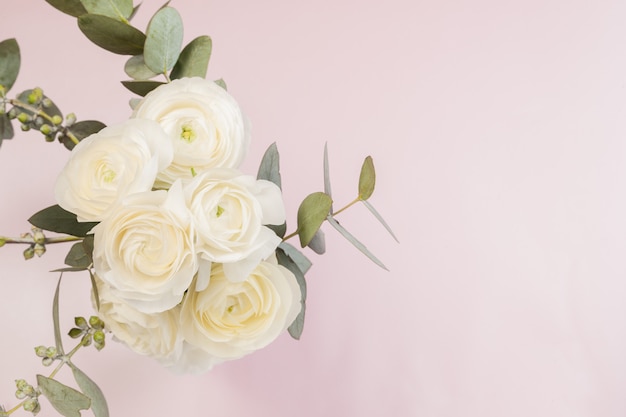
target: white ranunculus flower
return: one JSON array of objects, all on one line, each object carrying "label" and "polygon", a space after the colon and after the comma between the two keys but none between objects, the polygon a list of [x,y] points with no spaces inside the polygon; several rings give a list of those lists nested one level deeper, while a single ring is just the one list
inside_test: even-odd
[{"label": "white ranunculus flower", "polygon": [[217,167],[238,168],[246,154],[250,139],[246,121],[235,99],[221,87],[213,82],[202,78],[195,77],[179,79],[158,87],[141,100],[134,110],[133,117],[153,120],[159,123],[169,136],[174,146],[174,158],[172,164],[158,175],[156,186],[160,188],[167,188],[178,178],[191,178],[194,171],[198,173],[210,168]]},{"label": "white ranunculus flower", "polygon": [[182,334],[185,341],[181,358],[174,366],[175,370],[196,373],[206,371],[214,365],[227,360],[236,359],[262,348],[274,341],[295,319],[301,308],[301,293],[295,277],[289,270],[277,264],[274,258],[260,263],[247,279],[241,282],[231,282],[225,275],[221,264],[213,264],[210,281],[207,287],[202,291],[189,291],[182,304],[180,325]]},{"label": "white ranunculus flower", "polygon": [[116,339],[127,345],[130,349],[137,353],[155,358],[166,366],[178,362],[181,354],[183,345],[182,337],[179,330],[180,306],[158,313],[147,314],[139,311],[116,296],[108,285],[96,277],[100,306],[98,316],[104,321],[106,329],[110,331]]},{"label": "white ranunculus flower", "polygon": [[[266,225],[279,225],[285,221],[285,209],[280,189],[273,183],[242,174],[238,170],[221,168],[208,170],[197,176],[183,186],[188,206],[192,213],[196,229],[197,241],[197,250],[203,261],[223,263],[226,276],[233,281],[239,281],[245,279],[261,260],[271,255],[282,240]],[[208,267],[201,266],[198,284],[200,290],[206,284]]]},{"label": "white ranunculus flower", "polygon": [[86,138],[74,147],[69,160],[57,179],[55,187],[56,200],[61,207],[77,215],[79,221],[102,221],[110,208],[129,194],[151,190],[158,172],[170,164],[173,157],[173,148],[165,132],[155,121],[132,119],[121,124],[104,128],[99,132]]},{"label": "white ranunculus flower", "polygon": [[190,214],[185,204],[180,182],[176,182],[169,191],[161,190],[135,194],[127,197],[100,223],[94,229],[94,268],[101,279],[110,286],[113,293],[140,311],[147,313],[161,312],[171,308],[178,304],[191,283],[197,270],[197,257],[195,252],[193,230]]}]

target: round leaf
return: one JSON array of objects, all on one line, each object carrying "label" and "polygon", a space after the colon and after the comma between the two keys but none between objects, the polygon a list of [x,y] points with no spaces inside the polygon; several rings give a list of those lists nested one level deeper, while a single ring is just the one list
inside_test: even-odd
[{"label": "round leaf", "polygon": [[81,2],[88,13],[107,16],[126,23],[133,12],[133,4],[132,0],[81,0]]},{"label": "round leaf", "polygon": [[0,42],[0,85],[4,86],[6,91],[10,90],[17,78],[19,72],[21,59],[19,47],[17,41],[14,39],[8,39]]},{"label": "round leaf", "polygon": [[300,240],[301,247],[305,247],[309,244],[328,215],[332,204],[332,199],[326,194],[322,192],[317,192],[309,195],[305,198],[298,209],[297,218],[297,228]]},{"label": "round leaf", "polygon": [[89,398],[80,392],[53,379],[41,375],[37,375],[37,382],[42,393],[50,402],[53,407],[62,415],[66,417],[81,417],[80,410],[84,410],[89,409],[91,402]]},{"label": "round leaf", "polygon": [[130,58],[126,63],[124,67],[126,74],[135,80],[145,81],[150,79],[158,75],[147,67],[145,63],[143,55],[137,55]]},{"label": "round leaf", "polygon": [[371,156],[367,156],[364,161],[362,167],[360,174],[359,183],[359,198],[362,200],[366,200],[370,198],[374,190],[375,186],[375,171],[373,163]]},{"label": "round leaf", "polygon": [[62,12],[74,17],[78,17],[82,15],[87,13],[86,9],[85,9],[80,0],[46,0],[46,2]]},{"label": "round leaf", "polygon": [[176,63],[180,54],[183,38],[183,24],[181,16],[176,9],[169,7],[164,7],[157,12],[152,18],[147,28],[144,49],[144,59],[147,66],[156,73],[161,74],[167,73]]},{"label": "round leaf", "polygon": [[170,77],[173,79],[177,79],[185,77],[193,77],[195,76],[204,78],[206,75],[211,54],[212,48],[212,39],[208,36],[200,36],[189,43],[181,52],[177,62],[172,71]]},{"label": "round leaf", "polygon": [[154,81],[122,81],[122,84],[129,90],[138,95],[143,96],[147,95],[150,91],[165,83]]},{"label": "round leaf", "polygon": [[[107,126],[103,123],[95,120],[87,120],[85,121],[81,121],[74,124],[69,128],[70,132],[80,141],[85,138],[100,131]],[[65,135],[59,136],[59,141],[64,144],[64,146],[70,150],[74,148],[75,144],[69,137]]]},{"label": "round leaf", "polygon": [[80,29],[87,38],[100,47],[114,53],[124,55],[138,55],[142,53],[146,37],[142,32],[135,28],[118,20],[106,16],[89,14],[78,17],[78,24]]}]

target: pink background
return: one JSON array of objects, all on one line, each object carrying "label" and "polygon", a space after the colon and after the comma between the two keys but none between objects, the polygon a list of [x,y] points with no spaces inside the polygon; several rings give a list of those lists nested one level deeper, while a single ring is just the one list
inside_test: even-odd
[{"label": "pink background", "polygon": [[[172,2],[184,18],[187,42],[200,34],[212,35],[215,47],[208,77],[224,79],[253,124],[253,145],[244,169],[253,174],[266,147],[276,140],[281,151],[284,188],[291,224],[301,198],[322,188],[322,151],[328,141],[335,199],[339,205],[352,199],[362,158],[371,154],[378,170],[378,187],[371,201],[393,226],[402,244],[396,244],[361,206],[342,216],[343,223],[389,266],[391,274],[378,269],[327,226],[328,255],[312,257],[306,330],[300,343],[285,335],[268,348],[199,376],[178,376],[112,342],[100,354],[91,349],[78,355],[75,362],[103,387],[113,416],[406,416],[443,417],[560,416],[619,417],[626,415],[626,139],[626,3],[619,1],[364,1],[176,1]],[[130,94],[121,86],[124,58],[101,50],[82,37],[73,20],[42,1],[4,2],[0,39],[16,37],[22,47],[23,68],[14,92],[38,85],[66,112],[74,111],[80,119],[96,118],[110,124],[128,118]],[[67,247],[51,247],[45,257],[24,263],[18,246],[0,249],[0,345],[0,404],[15,405],[13,380],[45,372],[31,347],[53,343],[50,308],[57,275],[45,272],[60,266]],[[53,202],[52,185],[68,154],[58,144],[47,144],[35,133],[20,134],[0,148],[0,234],[15,236],[28,230],[27,217]],[[90,315],[88,277],[68,274],[60,296],[65,332],[74,315]],[[163,1],[145,0],[135,23],[142,28]],[[43,416],[55,415],[45,402]]]}]

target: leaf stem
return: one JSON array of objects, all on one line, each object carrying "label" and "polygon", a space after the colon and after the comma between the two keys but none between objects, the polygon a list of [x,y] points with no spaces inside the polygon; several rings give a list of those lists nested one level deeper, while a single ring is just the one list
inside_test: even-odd
[{"label": "leaf stem", "polygon": [[[45,238],[43,245],[49,244],[62,243],[70,242],[81,241],[84,239],[82,237],[68,236],[61,237],[57,237]],[[37,243],[32,236],[21,237],[19,238],[14,238],[4,237],[0,236],[0,241],[5,243],[22,244],[32,244]]]},{"label": "leaf stem", "polygon": [[[48,115],[45,111],[38,109],[28,104],[16,99],[9,99],[4,101],[7,102],[14,106],[30,112],[45,119],[54,126],[55,124],[52,116]],[[64,135],[68,137],[75,145],[79,143],[78,138],[65,126],[59,126],[62,130]]]},{"label": "leaf stem", "polygon": [[51,379],[58,373],[63,366],[64,364],[68,363],[71,358],[83,345],[82,340],[70,351],[70,352],[65,355],[61,356],[60,360],[62,360],[60,362],[54,370],[49,376],[48,378]]},{"label": "leaf stem", "polygon": [[6,411],[2,413],[3,412],[0,412],[0,416],[8,416],[14,412],[21,408],[26,401],[28,399],[25,399],[23,400],[15,406],[9,410]]}]

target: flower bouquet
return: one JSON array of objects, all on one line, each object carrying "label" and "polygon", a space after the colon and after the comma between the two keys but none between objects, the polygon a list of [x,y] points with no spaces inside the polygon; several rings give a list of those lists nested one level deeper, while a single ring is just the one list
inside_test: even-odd
[{"label": "flower bouquet", "polygon": [[[0,244],[22,244],[26,260],[44,254],[48,245],[70,243],[64,266],[54,270],[60,275],[53,298],[54,345],[35,347],[35,354],[53,371],[32,380],[16,380],[18,404],[9,409],[0,405],[0,417],[22,409],[36,414],[41,408],[40,397],[45,396],[55,410],[65,416],[79,416],[81,410],[90,409],[96,417],[109,416],[104,393],[73,361],[74,355],[83,347],[104,348],[109,335],[139,354],[149,356],[177,373],[203,373],[222,362],[240,358],[271,344],[284,331],[299,340],[305,323],[306,275],[312,265],[301,249],[307,248],[321,255],[326,250],[321,225],[326,221],[376,264],[386,267],[337,221],[336,216],[356,203],[363,203],[393,236],[389,227],[369,201],[375,187],[375,171],[371,156],[364,159],[353,201],[338,209],[333,206],[326,148],[323,161],[324,191],[310,193],[298,207],[296,226],[287,227],[277,144],[268,146],[255,176],[239,171],[251,139],[249,123],[223,80],[210,81],[206,77],[212,46],[211,37],[200,36],[183,46],[183,22],[178,12],[167,3],[155,12],[144,32],[130,23],[138,8],[129,0],[46,0],[50,5],[76,19],[81,32],[95,44],[113,53],[128,56],[124,69],[129,78],[121,83],[139,97],[131,99],[128,120],[110,126],[96,120],[78,120],[74,113],[64,114],[39,86],[15,94],[12,89],[20,71],[21,53],[16,39],[0,41],[0,141],[14,138],[16,127],[39,132],[47,142],[61,142],[71,153],[54,186],[55,204],[30,216],[31,232],[18,237],[0,237]],[[94,313],[76,318],[67,336],[77,341],[71,350],[64,347],[59,313],[60,285],[64,274],[81,273],[90,278]],[[64,366],[70,367],[78,389],[56,380],[57,372]]]}]

